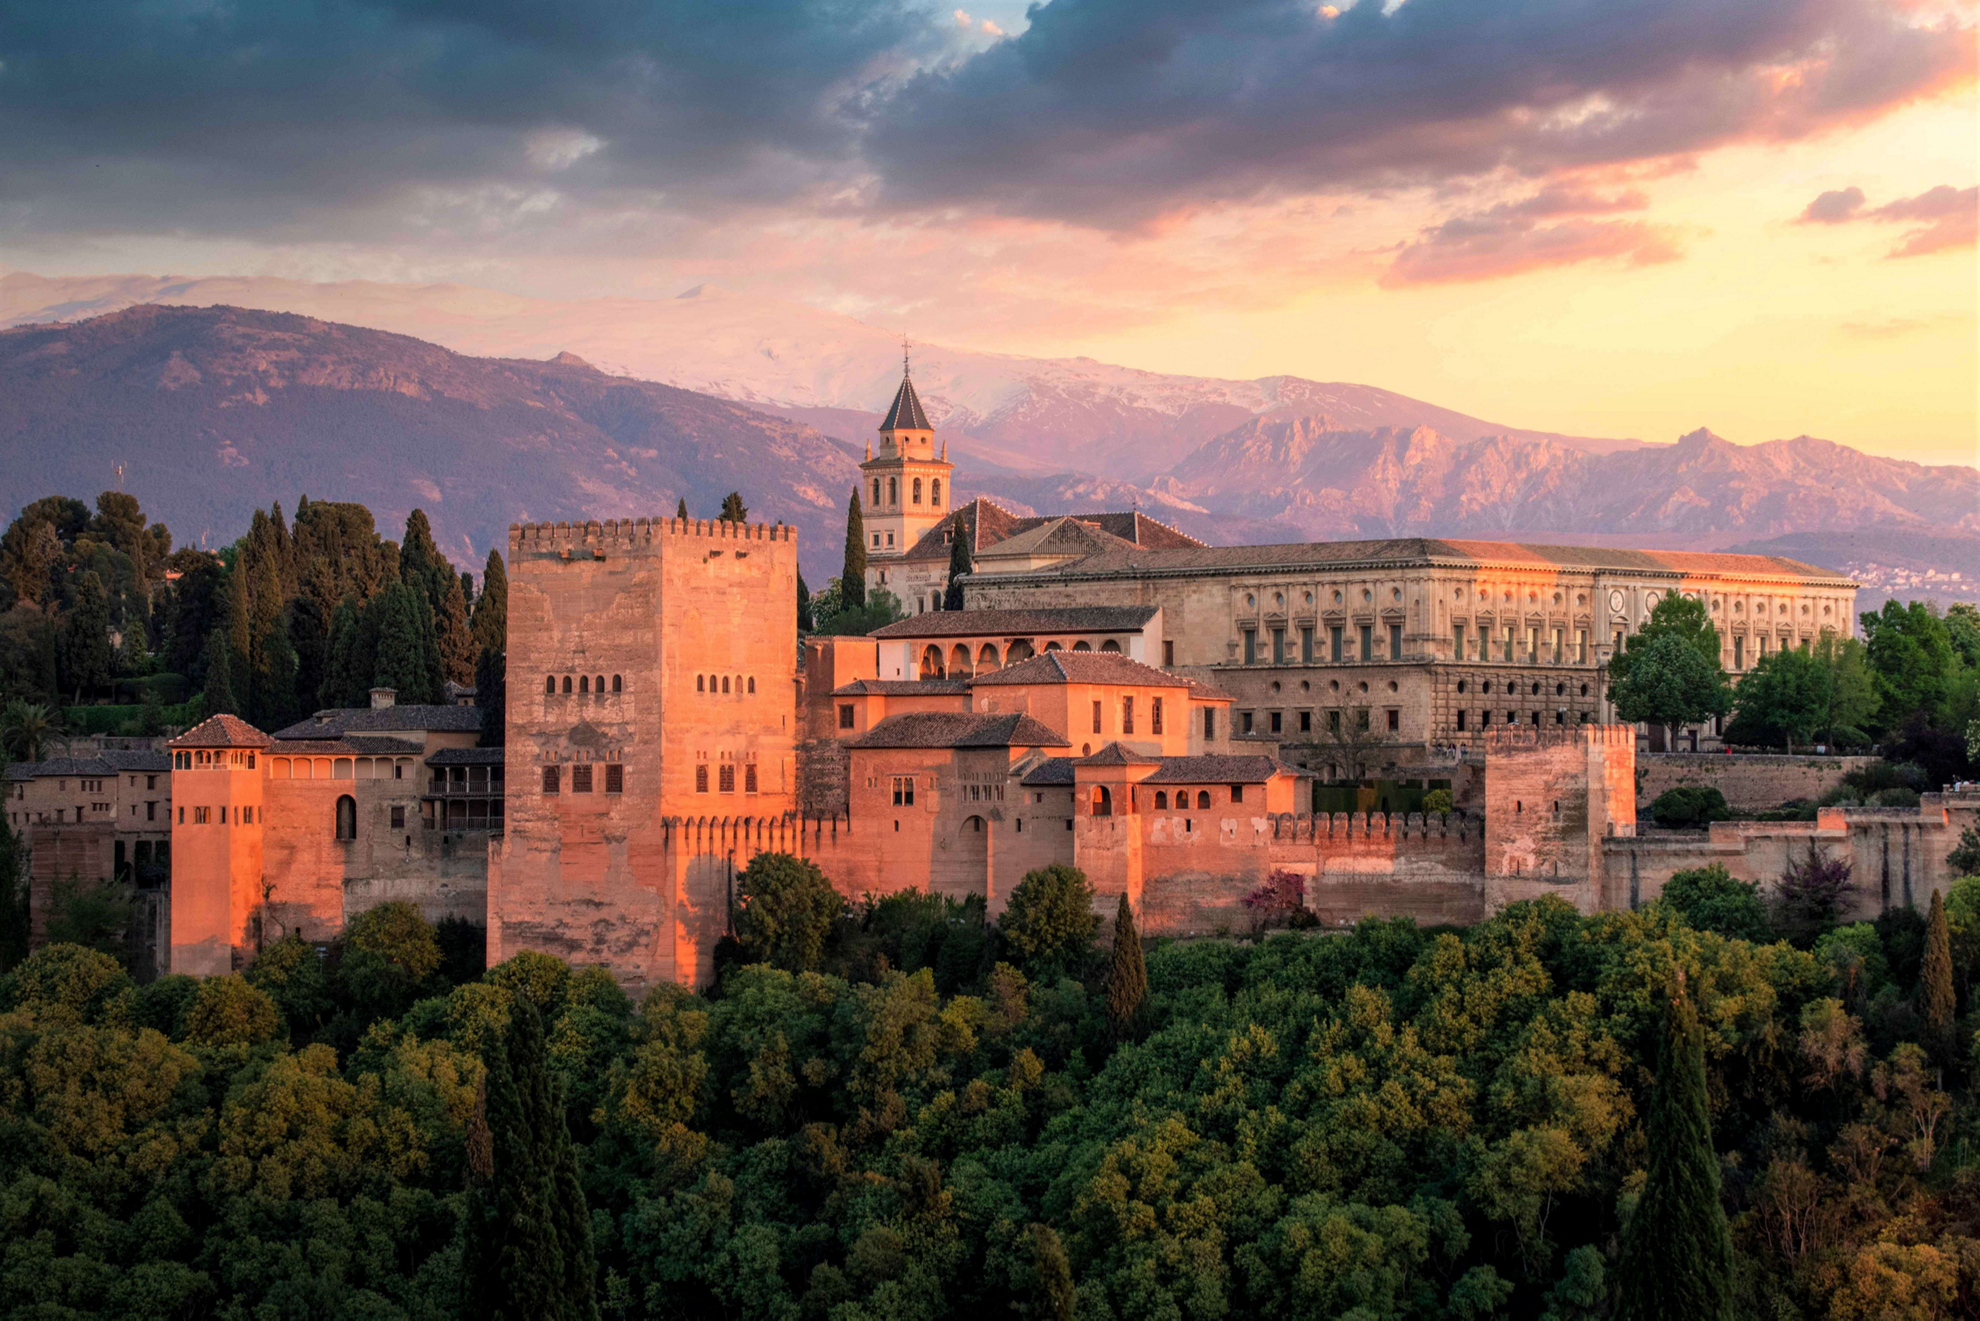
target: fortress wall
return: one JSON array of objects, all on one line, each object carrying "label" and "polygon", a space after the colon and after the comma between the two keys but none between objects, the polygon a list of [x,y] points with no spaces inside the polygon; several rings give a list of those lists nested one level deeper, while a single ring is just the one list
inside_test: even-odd
[{"label": "fortress wall", "polygon": [[1588,724],[1561,728],[1497,729],[1485,741],[1485,865],[1487,910],[1545,895],[1557,895],[1587,914],[1601,909],[1606,873],[1602,841],[1610,836],[1635,834],[1634,731],[1630,726]]},{"label": "fortress wall", "polygon": [[1844,775],[1878,759],[1869,757],[1798,756],[1747,754],[1648,754],[1638,759],[1638,804],[1646,816],[1650,805],[1661,794],[1676,787],[1707,786],[1717,788],[1736,811],[1766,811],[1793,800],[1814,800],[1841,784]]}]

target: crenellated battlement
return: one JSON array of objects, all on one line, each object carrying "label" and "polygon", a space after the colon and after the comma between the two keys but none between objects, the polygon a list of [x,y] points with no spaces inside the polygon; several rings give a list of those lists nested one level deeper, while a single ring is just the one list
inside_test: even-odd
[{"label": "crenellated battlement", "polygon": [[684,537],[726,541],[795,542],[795,527],[783,524],[737,523],[716,519],[640,518],[512,524],[509,529],[510,553],[546,553],[580,549],[631,548],[648,545],[663,537]]},{"label": "crenellated battlement", "polygon": [[1479,737],[1483,749],[1488,755],[1528,751],[1544,748],[1600,746],[1610,748],[1635,747],[1636,731],[1634,726],[1623,724],[1581,724],[1562,727],[1504,726],[1485,731]]}]

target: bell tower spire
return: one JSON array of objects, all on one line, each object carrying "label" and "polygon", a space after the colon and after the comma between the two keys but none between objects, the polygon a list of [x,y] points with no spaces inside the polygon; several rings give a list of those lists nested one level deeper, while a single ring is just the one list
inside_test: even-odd
[{"label": "bell tower spire", "polygon": [[938,452],[932,427],[912,378],[912,342],[904,333],[901,341],[902,377],[892,402],[878,428],[880,444],[861,465],[868,547],[869,586],[883,585],[887,561],[904,555],[932,528],[942,523],[950,513],[950,464],[946,458],[946,444]]}]

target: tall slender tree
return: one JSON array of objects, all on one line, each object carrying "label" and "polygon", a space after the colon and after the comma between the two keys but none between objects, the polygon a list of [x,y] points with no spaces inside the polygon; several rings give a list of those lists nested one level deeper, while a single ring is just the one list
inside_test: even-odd
[{"label": "tall slender tree", "polygon": [[863,607],[866,599],[865,576],[867,561],[865,538],[859,489],[855,483],[848,508],[843,566],[840,578],[839,605],[842,610]]},{"label": "tall slender tree", "polygon": [[459,577],[455,575],[449,583],[436,617],[436,641],[446,679],[462,685],[473,683],[477,651],[468,616],[468,608]]},{"label": "tall slender tree", "polygon": [[951,542],[951,553],[943,605],[944,610],[960,610],[964,608],[964,592],[960,579],[973,570],[973,550],[970,534],[963,513],[958,512],[954,515]]},{"label": "tall slender tree", "polygon": [[1620,1264],[1617,1321],[1732,1321],[1733,1250],[1720,1196],[1719,1162],[1712,1143],[1706,1091],[1702,1033],[1680,971],[1675,995],[1666,1019],[1647,1121],[1649,1157],[1647,1179],[1636,1208],[1625,1227]]},{"label": "tall slender tree", "polygon": [[675,516],[678,520],[687,521],[689,517],[688,509],[684,497],[680,497],[677,506],[677,511]]},{"label": "tall slender tree", "polygon": [[1921,972],[1920,991],[1925,1033],[1930,1050],[1943,1062],[1951,1055],[1954,1042],[1953,1030],[1956,1002],[1949,928],[1941,890],[1934,889],[1931,894]]},{"label": "tall slender tree", "polygon": [[506,676],[505,653],[496,649],[484,648],[477,657],[475,702],[481,713],[481,741],[484,746],[502,746],[505,742]]},{"label": "tall slender tree", "polygon": [[115,649],[110,638],[112,618],[104,583],[95,571],[81,574],[74,605],[62,622],[61,655],[65,677],[65,688],[74,691],[76,701],[80,702],[83,692],[108,683],[115,673]]},{"label": "tall slender tree", "polygon": [[796,575],[796,604],[797,626],[801,633],[807,633],[813,630],[815,624],[810,593],[801,572]]},{"label": "tall slender tree", "polygon": [[597,1314],[590,1226],[565,1118],[546,1067],[541,1019],[529,998],[517,995],[512,1002],[507,1030],[492,1039],[483,1050],[484,1075],[468,1135],[468,1196],[463,1225],[462,1313],[495,1321],[595,1321]]},{"label": "tall slender tree", "polygon": [[293,723],[302,717],[297,689],[297,658],[291,643],[288,619],[284,616],[275,619],[259,642],[256,667],[251,680],[251,698],[252,718],[260,727],[273,731]]},{"label": "tall slender tree", "polygon": [[508,585],[504,563],[499,553],[491,550],[484,571],[481,592],[475,603],[473,618],[474,639],[479,650],[505,650]]},{"label": "tall slender tree", "polygon": [[408,518],[399,552],[399,574],[401,581],[417,586],[426,596],[430,605],[436,606],[445,586],[440,577],[443,572],[450,579],[453,575],[452,567],[435,543],[429,522],[422,509],[414,509]]},{"label": "tall slender tree", "polygon": [[724,497],[718,520],[738,523],[748,523],[748,511],[739,493],[733,491]]},{"label": "tall slender tree", "polygon": [[421,616],[422,599],[411,585],[402,582],[389,587],[379,596],[378,639],[369,687],[394,688],[399,702],[414,704],[430,701],[429,668],[429,643]]},{"label": "tall slender tree", "polygon": [[1125,891],[1119,898],[1113,945],[1109,955],[1106,983],[1106,1008],[1110,1026],[1117,1039],[1129,1039],[1136,1035],[1140,1027],[1148,989],[1148,983],[1143,953],[1128,897]]},{"label": "tall slender tree", "polygon": [[203,693],[203,713],[208,716],[220,714],[241,714],[234,681],[233,654],[225,627],[216,627],[209,635],[203,658],[205,677]]}]

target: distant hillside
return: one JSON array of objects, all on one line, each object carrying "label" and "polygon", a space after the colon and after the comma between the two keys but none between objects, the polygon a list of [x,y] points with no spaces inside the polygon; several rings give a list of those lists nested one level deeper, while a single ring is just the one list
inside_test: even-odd
[{"label": "distant hillside", "polygon": [[144,306],[79,323],[0,330],[0,507],[7,511],[53,491],[90,498],[114,484],[113,465],[125,463],[124,484],[184,542],[227,541],[245,531],[252,509],[299,496],[360,501],[391,529],[415,506],[425,508],[445,549],[457,559],[477,559],[502,542],[514,521],[671,514],[682,496],[696,516],[714,517],[727,490],[743,491],[753,519],[795,524],[811,574],[835,566],[858,455],[810,428],[705,395],[606,375],[576,359],[536,362],[469,358],[408,337],[274,312]]}]

